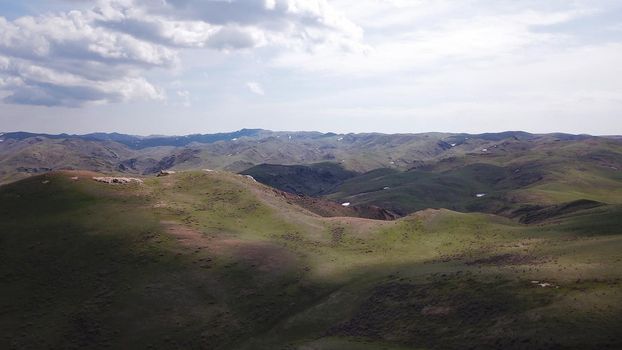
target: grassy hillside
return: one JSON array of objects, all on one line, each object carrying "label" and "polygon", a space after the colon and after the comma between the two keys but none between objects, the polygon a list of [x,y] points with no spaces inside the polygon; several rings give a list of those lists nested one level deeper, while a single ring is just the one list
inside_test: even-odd
[{"label": "grassy hillside", "polygon": [[310,132],[275,132],[263,130],[243,130],[233,133],[168,137],[140,137],[120,134],[56,135],[21,133],[0,133],[0,184],[52,170],[78,169],[109,172],[114,171],[133,174],[153,174],[166,169],[188,170],[208,168],[239,172],[261,164],[300,165],[328,162],[338,164],[348,171],[365,172],[379,168],[390,168],[403,171],[414,168],[426,167],[444,160],[462,159],[466,156],[475,158],[483,156],[494,158],[505,150],[507,159],[526,150],[532,150],[547,144],[556,142],[576,144],[597,140],[618,143],[615,139],[568,135],[534,135],[521,132],[510,132],[476,135],[440,133],[408,134],[342,134]]},{"label": "grassy hillside", "polygon": [[[483,164],[474,164],[460,168],[438,173],[414,170],[405,172],[379,170],[368,173],[364,176],[354,178],[347,181],[338,187],[336,192],[328,197],[359,204],[372,204],[387,208],[405,214],[428,208],[446,208],[462,211],[472,211],[497,202],[496,196],[498,192],[513,188],[517,185],[510,177],[511,171],[498,166]],[[476,194],[486,194],[485,198],[478,198]]]},{"label": "grassy hillside", "polygon": [[444,208],[467,212],[484,211],[512,216],[526,208],[542,209],[545,205],[555,205],[584,199],[611,204],[622,204],[622,144],[600,138],[589,138],[581,140],[559,141],[552,140],[539,142],[515,140],[502,142],[483,152],[442,159],[408,171],[380,169],[347,180],[333,190],[329,198],[361,205],[376,205],[404,214],[431,207]]},{"label": "grassy hillside", "polygon": [[90,172],[58,172],[35,177],[0,187],[0,348],[85,348],[333,349],[594,348],[622,348],[622,284],[622,208],[618,205],[583,207],[526,225],[493,215],[428,209],[396,221],[379,221],[356,218],[325,218],[314,214],[288,200],[274,190],[242,176],[221,172],[185,172],[166,177],[144,179],[144,184],[110,185],[92,181]]},{"label": "grassy hillside", "polygon": [[331,133],[325,134],[314,132],[276,132],[261,130],[242,130],[236,133],[171,137],[140,137],[119,134],[53,135],[22,133],[0,133],[0,184],[36,174],[54,170],[80,169],[96,171],[117,171],[134,174],[153,174],[166,169],[186,170],[208,168],[239,172],[263,163],[273,164],[294,165],[327,162],[337,163],[352,171],[364,171],[388,166],[406,169],[422,159],[431,159],[445,152],[450,146],[440,140],[450,134],[406,134],[402,135],[360,134],[339,135]]},{"label": "grassy hillside", "polygon": [[33,137],[21,141],[5,140],[0,144],[0,183],[13,181],[30,176],[48,172],[55,169],[87,169],[95,171],[103,171],[107,172],[116,170],[117,163],[123,159],[130,157],[133,153],[119,144],[112,142],[92,142],[76,139],[49,139],[41,137]]},{"label": "grassy hillside", "polygon": [[272,187],[278,188],[285,191],[296,194],[303,194],[313,196],[317,196],[328,193],[338,185],[351,178],[357,175],[355,172],[345,170],[340,165],[333,163],[318,163],[307,166],[301,165],[284,165],[262,164],[243,171],[242,174],[253,176],[258,181]]}]

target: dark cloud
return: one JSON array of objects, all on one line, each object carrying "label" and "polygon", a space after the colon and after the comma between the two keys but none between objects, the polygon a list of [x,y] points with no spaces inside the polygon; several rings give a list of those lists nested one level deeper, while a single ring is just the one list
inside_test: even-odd
[{"label": "dark cloud", "polygon": [[114,92],[108,93],[96,88],[85,86],[62,86],[46,83],[32,82],[26,86],[15,89],[12,94],[4,99],[5,102],[17,104],[34,105],[46,106],[50,107],[54,106],[77,107],[81,105],[86,101],[96,102],[97,101],[119,101],[123,99],[121,92]]}]

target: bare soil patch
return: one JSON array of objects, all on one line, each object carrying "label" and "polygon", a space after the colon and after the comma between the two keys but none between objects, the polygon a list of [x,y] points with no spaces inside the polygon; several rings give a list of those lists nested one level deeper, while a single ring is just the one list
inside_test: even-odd
[{"label": "bare soil patch", "polygon": [[547,262],[551,260],[551,259],[545,257],[541,257],[532,255],[522,254],[516,254],[508,253],[479,259],[470,261],[465,264],[470,265],[490,265],[495,266],[518,265],[529,265],[542,264]]},{"label": "bare soil patch", "polygon": [[224,237],[221,235],[208,235],[196,229],[171,221],[162,221],[167,233],[173,236],[181,246],[193,249],[201,249],[216,256],[229,257],[242,262],[263,272],[283,272],[290,269],[295,264],[296,258],[295,254],[281,246],[267,242],[242,240],[230,237]]}]

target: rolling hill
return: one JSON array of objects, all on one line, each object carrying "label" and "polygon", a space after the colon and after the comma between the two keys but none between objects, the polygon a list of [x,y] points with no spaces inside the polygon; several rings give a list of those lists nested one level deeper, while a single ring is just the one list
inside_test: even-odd
[{"label": "rolling hill", "polygon": [[[393,221],[319,215],[291,201],[286,194],[241,175],[217,171],[188,171],[161,177],[140,177],[143,183],[109,184],[93,181],[100,174],[83,171],[63,171],[37,175],[0,187],[0,323],[2,348],[106,348],[313,349],[448,349],[621,348],[622,302],[622,207],[618,204],[580,205],[542,214],[530,225],[492,214],[462,213],[446,209],[426,209]],[[484,168],[481,182],[497,176],[498,167]]]},{"label": "rolling hill", "polygon": [[520,132],[475,135],[440,133],[408,134],[343,134],[308,132],[277,132],[255,129],[245,129],[230,133],[178,136],[157,136],[143,137],[119,134],[53,135],[20,132],[0,133],[0,184],[50,170],[86,170],[116,172],[138,175],[154,174],[162,170],[186,170],[207,168],[240,172],[262,164],[283,165],[305,165],[328,162],[338,164],[346,170],[362,173],[381,168],[388,168],[404,171],[436,164],[444,160],[463,159],[470,161],[487,156],[494,158],[496,153],[504,149],[508,155],[557,143],[580,144],[596,140],[620,145],[620,141],[610,138],[597,138],[584,135],[569,135],[559,134],[537,135]]},{"label": "rolling hill", "polygon": [[579,141],[558,141],[530,144],[519,141],[501,143],[481,154],[467,154],[461,157],[447,158],[420,168],[403,172],[379,170],[347,180],[328,197],[359,204],[373,204],[404,213],[408,213],[430,207],[442,207],[462,211],[481,211],[511,215],[518,209],[533,205],[552,205],[584,199],[619,205],[622,199],[622,144],[599,138],[591,138]]},{"label": "rolling hill", "polygon": [[610,204],[622,204],[622,144],[609,139],[583,136],[563,137],[548,135],[543,137],[522,139],[515,137],[498,141],[499,136],[489,148],[483,148],[476,152],[456,152],[462,146],[452,142],[452,149],[436,159],[429,159],[407,170],[394,167],[383,167],[361,173],[348,173],[342,164],[326,167],[324,163],[291,166],[277,165],[261,165],[248,169],[242,173],[253,175],[258,181],[285,191],[313,196],[321,196],[340,202],[347,202],[353,205],[374,205],[405,215],[428,208],[444,208],[465,212],[487,212],[512,217],[526,215],[531,210],[540,210],[547,206],[553,206],[585,199]]},{"label": "rolling hill", "polygon": [[240,173],[250,175],[258,181],[272,187],[278,188],[291,193],[317,196],[328,193],[343,182],[356,176],[357,173],[343,169],[339,164],[326,162],[307,165],[293,165],[263,164],[255,166]]}]

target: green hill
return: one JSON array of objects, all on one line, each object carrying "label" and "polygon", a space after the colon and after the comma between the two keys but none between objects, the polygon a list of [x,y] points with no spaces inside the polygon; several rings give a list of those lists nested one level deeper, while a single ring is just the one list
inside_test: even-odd
[{"label": "green hill", "polygon": [[611,204],[622,204],[622,145],[614,141],[598,138],[589,138],[579,141],[555,141],[534,143],[517,140],[504,142],[483,152],[442,159],[408,171],[380,169],[346,180],[335,188],[328,198],[360,205],[376,205],[404,214],[427,208],[447,208],[458,211],[499,213],[513,217],[527,208],[545,205],[553,205],[585,199]]},{"label": "green hill", "polygon": [[[94,174],[85,172],[57,172],[30,178],[0,187],[0,348],[79,348],[321,349],[604,348],[621,348],[622,302],[621,207],[617,205],[581,206],[572,211],[561,210],[528,226],[496,215],[427,209],[395,221],[379,221],[350,217],[321,217],[289,201],[279,192],[239,175],[222,172],[184,172],[160,178],[144,178],[144,183],[108,184],[92,181]],[[497,167],[485,167],[480,181],[497,177]]]},{"label": "green hill", "polygon": [[258,181],[272,187],[278,188],[290,193],[317,196],[330,192],[333,188],[347,180],[357,175],[355,172],[345,170],[340,165],[333,163],[318,163],[307,166],[301,165],[284,165],[262,164],[243,171],[242,174],[253,176]]},{"label": "green hill", "polygon": [[[276,132],[265,130],[244,129],[237,132],[207,135],[165,136],[142,137],[123,134],[51,135],[20,132],[12,133],[0,133],[0,184],[53,170],[84,170],[149,175],[164,170],[214,169],[240,172],[262,164],[295,165],[305,165],[328,162],[338,164],[347,171],[362,173],[381,168],[388,168],[404,171],[414,168],[423,168],[446,161],[446,166],[455,166],[454,160],[482,162],[481,158],[495,162],[511,162],[520,158],[527,162],[531,156],[541,160],[552,148],[563,149],[569,156],[573,152],[572,148],[592,147],[596,157],[607,154],[597,152],[604,151],[616,152],[620,144],[620,139],[577,135],[552,134],[538,135],[521,132],[507,132],[475,135],[444,133],[396,134],[365,133],[361,134],[342,134],[311,132]],[[595,148],[588,145],[597,142]],[[601,148],[607,142],[609,146]]]}]

